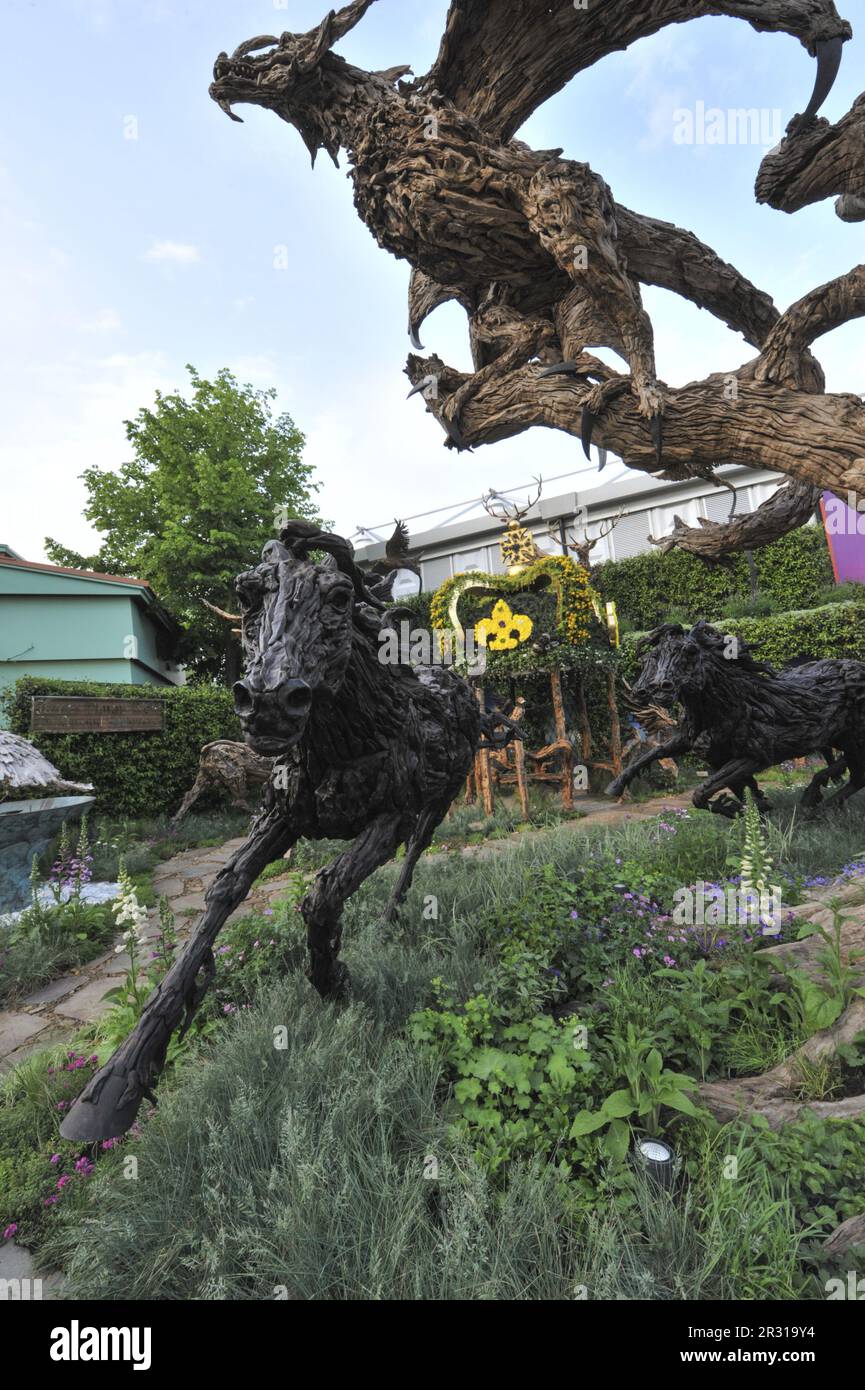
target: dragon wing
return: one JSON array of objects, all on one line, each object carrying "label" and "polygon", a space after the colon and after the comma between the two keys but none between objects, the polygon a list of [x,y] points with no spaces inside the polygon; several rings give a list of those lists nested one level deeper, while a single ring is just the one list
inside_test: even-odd
[{"label": "dragon wing", "polygon": [[613,0],[550,4],[548,0],[452,0],[436,62],[421,84],[428,90],[437,90],[494,135],[506,141],[541,104],[564,87],[575,74],[614,52],[669,25],[712,14],[743,18],[757,30],[788,33],[797,37],[819,61],[818,79],[806,113],[811,118],[827,95],[836,72],[842,43],[851,36],[851,26],[841,19],[832,0],[643,0]]}]

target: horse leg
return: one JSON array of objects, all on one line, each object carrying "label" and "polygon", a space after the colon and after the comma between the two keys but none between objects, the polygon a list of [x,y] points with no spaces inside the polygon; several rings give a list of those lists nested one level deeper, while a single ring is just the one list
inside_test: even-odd
[{"label": "horse leg", "polygon": [[741,787],[760,769],[760,765],[751,759],[738,758],[732,760],[713,773],[702,786],[695,791],[692,798],[693,805],[698,809],[707,809],[731,819],[735,817],[742,809],[742,803],[733,797],[718,796],[716,801],[712,803],[712,798],[726,787],[732,791],[737,786]]},{"label": "horse leg", "polygon": [[299,837],[278,809],[273,807],[256,821],[247,840],[216,875],[206,895],[206,908],[195,930],[161,982],[153,990],[134,1029],[84,1089],[64,1120],[60,1130],[64,1138],[87,1142],[119,1136],[131,1126],[143,1098],[154,1099],[150,1089],[162,1070],[170,1039],[185,1013],[184,1032],[213,978],[215,967],[212,944],[229,915],[242,903],[258,874]]},{"label": "horse leg", "polygon": [[436,828],[445,814],[448,805],[440,801],[425,808],[420,814],[407,844],[405,858],[384,915],[384,920],[389,923],[397,919],[399,908],[406,896],[412,881],[414,870],[421,855],[431,842]]},{"label": "horse leg", "polygon": [[815,774],[808,786],[803,793],[800,802],[800,807],[808,809],[820,805],[822,788],[826,786],[830,780],[835,781],[847,769],[847,759],[843,756],[833,761],[830,760],[826,768]]},{"label": "horse leg", "polygon": [[692,749],[692,741],[684,734],[678,734],[667,742],[644,754],[637,759],[607,786],[605,794],[612,797],[621,796],[633,780],[647,767],[661,759],[688,752]]},{"label": "horse leg", "polygon": [[771,809],[771,803],[762,790],[754,777],[748,777],[729,786],[732,793],[744,806],[745,800],[745,789],[750,790],[754,801],[761,814],[767,814]]},{"label": "horse leg", "polygon": [[845,758],[849,771],[849,775],[847,783],[829,797],[824,804],[824,809],[835,808],[843,804],[865,786],[865,750],[856,749],[845,753]]},{"label": "horse leg", "polygon": [[186,794],[178,810],[170,822],[172,826],[178,825],[190,811],[192,807],[211,785],[209,777],[200,770],[192,786]]},{"label": "horse leg", "polygon": [[378,817],[330,865],[319,871],[300,907],[306,925],[309,956],[308,978],[322,997],[333,997],[344,993],[349,983],[347,968],[337,959],[341,942],[340,921],[345,901],[373,872],[391,857],[401,840],[405,819],[397,813]]}]

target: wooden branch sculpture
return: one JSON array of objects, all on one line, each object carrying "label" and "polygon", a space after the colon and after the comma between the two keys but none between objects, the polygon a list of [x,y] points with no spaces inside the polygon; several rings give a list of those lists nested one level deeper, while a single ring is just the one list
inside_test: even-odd
[{"label": "wooden branch sculpture", "polygon": [[[502,714],[483,715],[468,683],[443,667],[414,667],[383,662],[380,633],[391,625],[383,605],[368,588],[347,541],[303,521],[292,521],[265,547],[260,565],[238,577],[246,674],[234,687],[235,705],[248,745],[261,757],[274,759],[273,773],[248,839],[216,876],[207,894],[205,912],[174,964],[151,995],[134,1030],[85,1089],[61,1127],[64,1137],[85,1140],[114,1137],[128,1128],[162,1068],[171,1034],[182,1022],[185,1031],[214,974],[213,942],[229,915],[242,903],[257,875],[301,838],[351,840],[349,847],[317,875],[300,908],[307,928],[310,981],[322,996],[340,996],[349,981],[339,957],[342,909],[347,898],[405,842],[406,850],[385,916],[392,921],[408,890],[417,861],[465,780],[479,745],[501,745],[520,730]],[[325,560],[314,564],[308,552],[325,551]]]},{"label": "wooden branch sculpture", "polygon": [[234,809],[252,812],[264,786],[270,778],[273,764],[272,759],[261,757],[245,744],[227,740],[217,740],[205,746],[201,751],[196,778],[172,819],[172,825],[178,825],[202,796],[223,795]]},{"label": "wooden branch sculpture", "polygon": [[693,795],[693,805],[731,817],[740,812],[746,786],[761,800],[754,776],[781,762],[821,750],[828,764],[804,792],[801,805],[811,808],[819,803],[822,786],[847,768],[849,779],[824,804],[841,805],[865,785],[865,663],[849,659],[804,661],[779,671],[756,659],[743,639],[726,636],[702,620],[687,633],[677,624],[664,624],[639,644],[643,662],[639,677],[628,693],[631,702],[656,704],[667,710],[680,703],[685,713],[678,733],[669,742],[637,759],[606,790],[617,797],[646,766],[659,758],[696,751],[713,773]]},{"label": "wooden branch sculpture", "polygon": [[[817,120],[852,32],[830,0],[608,0],[585,8],[542,0],[452,0],[438,57],[429,74],[408,82],[408,66],[368,73],[330,51],[363,17],[375,0],[354,0],[308,33],[256,37],[217,58],[210,94],[234,120],[237,102],[265,106],[298,130],[311,154],[347,151],[357,211],[381,246],[410,263],[409,328],[417,354],[423,351],[417,334],[427,313],[445,300],[456,299],[468,313],[475,371],[461,374],[433,356],[410,355],[406,374],[446,433],[446,446],[460,449],[498,441],[540,424],[614,450],[630,466],[673,480],[696,476],[714,480],[718,460],[777,470],[794,480],[788,489],[752,515],[698,528],[678,527],[669,542],[709,558],[766,543],[805,521],[821,488],[865,495],[865,404],[856,396],[824,394],[824,376],[809,348],[816,335],[863,313],[862,266],[779,315],[770,298],[690,232],[623,207],[597,172],[557,150],[532,150],[513,134],[535,109],[585,67],[666,26],[708,15],[738,16],[760,31],[794,35],[817,59],[815,90],[804,112],[792,120],[782,148],[765,159],[757,192],[764,201],[791,208],[840,191],[847,217],[858,216],[863,180],[862,100],[837,128]],[[651,323],[641,303],[641,283],[670,289],[717,316],[759,350],[752,361],[673,391],[657,380]],[[615,350],[629,365],[622,376],[587,351],[597,344]]]}]

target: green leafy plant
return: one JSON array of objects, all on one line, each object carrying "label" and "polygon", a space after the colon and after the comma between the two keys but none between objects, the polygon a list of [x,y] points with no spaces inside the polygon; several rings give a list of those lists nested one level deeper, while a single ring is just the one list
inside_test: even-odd
[{"label": "green leafy plant", "polygon": [[632,1124],[653,1136],[659,1133],[661,1113],[665,1107],[695,1118],[701,1113],[688,1094],[697,1084],[694,1078],[665,1068],[662,1056],[651,1038],[639,1035],[633,1024],[628,1024],[624,1035],[611,1038],[608,1045],[611,1070],[617,1079],[624,1079],[626,1084],[608,1094],[598,1110],[582,1109],[574,1119],[569,1133],[571,1138],[579,1138],[605,1128],[604,1147],[611,1159],[622,1160],[629,1149]]},{"label": "green leafy plant", "polygon": [[803,940],[819,936],[823,943],[816,957],[826,989],[839,1005],[839,1013],[849,1005],[856,995],[865,997],[865,990],[859,988],[857,983],[862,973],[859,967],[865,958],[865,951],[850,951],[845,962],[842,948],[844,923],[852,919],[844,917],[841,902],[838,898],[832,898],[828,904],[833,916],[831,930],[818,922],[805,922],[798,932],[798,939]]}]

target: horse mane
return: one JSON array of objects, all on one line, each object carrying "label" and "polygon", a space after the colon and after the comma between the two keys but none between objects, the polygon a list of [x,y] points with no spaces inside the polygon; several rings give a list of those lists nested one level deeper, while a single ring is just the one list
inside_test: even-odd
[{"label": "horse mane", "polygon": [[351,579],[355,589],[356,601],[383,612],[386,605],[379,585],[369,585],[366,577],[354,560],[354,549],[349,540],[334,533],[322,531],[315,523],[296,518],[288,521],[280,532],[279,542],[295,559],[306,559],[310,550],[322,550],[339,571]]},{"label": "horse mane", "polygon": [[736,655],[732,657],[728,643],[732,634],[723,633],[704,620],[699,620],[688,633],[679,623],[667,623],[658,627],[638,641],[635,648],[636,657],[641,657],[667,639],[673,637],[688,638],[694,642],[713,659],[722,658],[726,666],[735,665],[739,670],[753,675],[770,676],[778,674],[776,670],[770,663],[760,660],[755,654],[758,648],[739,637],[734,638],[737,644]]}]

